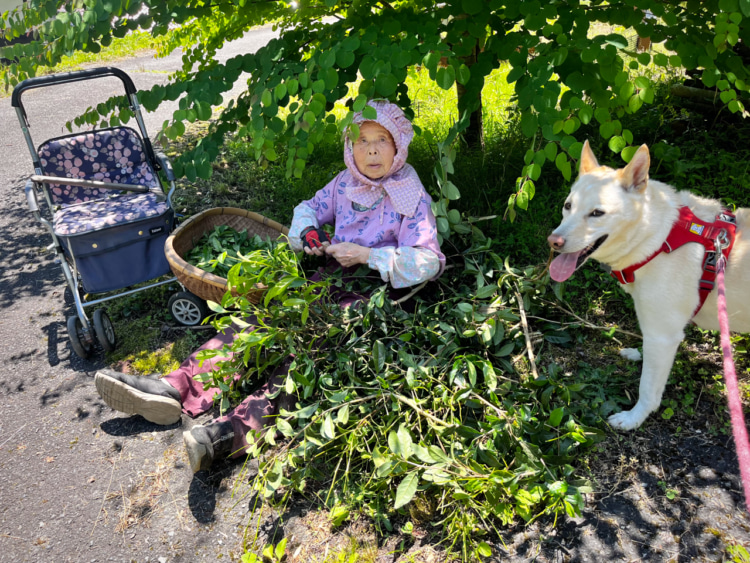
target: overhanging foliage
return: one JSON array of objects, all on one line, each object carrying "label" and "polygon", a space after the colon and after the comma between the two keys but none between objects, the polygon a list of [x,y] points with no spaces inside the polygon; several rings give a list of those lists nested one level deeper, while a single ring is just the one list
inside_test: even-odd
[{"label": "overhanging foliage", "polygon": [[[517,207],[526,210],[545,162],[551,162],[569,180],[582,146],[576,133],[582,125],[597,123],[611,150],[628,160],[639,143],[619,120],[654,100],[653,85],[643,69],[649,65],[699,71],[704,86],[714,89],[731,111],[745,114],[744,103],[750,85],[742,54],[749,32],[750,0],[669,1],[629,0],[623,2],[458,0],[436,3],[419,0],[391,2],[353,1],[254,2],[247,0],[222,1],[32,0],[23,14],[0,17],[0,29],[10,24],[5,36],[12,38],[31,30],[39,41],[0,49],[0,55],[17,61],[1,71],[6,87],[59,61],[62,55],[78,50],[94,52],[131,29],[150,29],[155,36],[164,35],[173,26],[179,26],[165,43],[164,53],[182,46],[184,67],[165,85],[141,93],[142,106],[151,111],[165,100],[181,100],[172,120],[164,125],[164,134],[171,139],[183,134],[186,121],[205,120],[237,81],[247,81],[247,90],[220,112],[210,135],[177,161],[177,172],[190,178],[207,177],[227,133],[250,137],[258,159],[265,162],[284,161],[288,175],[301,176],[308,159],[323,138],[341,135],[351,121],[353,111],[361,110],[369,98],[386,96],[409,111],[412,96],[404,83],[409,66],[424,65],[436,83],[447,90],[459,82],[466,90],[459,100],[460,131],[468,124],[467,114],[478,110],[479,94],[489,73],[506,62],[511,68],[507,79],[514,83],[522,131],[530,140],[530,149],[510,201],[511,219]],[[281,35],[259,50],[219,62],[213,57],[219,47],[256,25],[272,22]],[[599,33],[597,24],[621,27],[664,46],[666,52],[638,53],[622,34]],[[92,109],[77,122],[117,124],[130,116],[112,101]],[[329,112],[341,100],[351,111],[338,123]],[[350,96],[350,84],[361,79]]]}]

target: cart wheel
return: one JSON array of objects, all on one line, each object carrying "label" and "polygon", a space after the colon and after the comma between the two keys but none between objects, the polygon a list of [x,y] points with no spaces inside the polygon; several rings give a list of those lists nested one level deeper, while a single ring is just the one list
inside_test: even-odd
[{"label": "cart wheel", "polygon": [[175,293],[170,299],[168,305],[171,314],[179,323],[185,326],[194,326],[199,324],[208,315],[208,309],[205,302],[190,292],[182,292]]},{"label": "cart wheel", "polygon": [[67,328],[70,341],[74,352],[82,359],[87,359],[90,355],[93,348],[93,344],[85,333],[80,319],[76,316],[72,316],[67,319]]},{"label": "cart wheel", "polygon": [[112,352],[116,346],[116,339],[114,327],[109,317],[104,309],[97,309],[93,315],[93,323],[94,331],[98,341],[106,353],[107,352]]}]

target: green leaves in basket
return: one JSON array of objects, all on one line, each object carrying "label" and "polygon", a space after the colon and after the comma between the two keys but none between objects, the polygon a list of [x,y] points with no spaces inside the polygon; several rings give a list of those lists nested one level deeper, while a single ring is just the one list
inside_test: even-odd
[{"label": "green leaves in basket", "polygon": [[258,250],[272,250],[276,243],[268,238],[264,239],[257,235],[250,236],[245,229],[240,232],[226,225],[219,225],[204,234],[186,256],[186,261],[194,266],[223,278],[227,278],[229,270],[241,260],[241,255]]}]

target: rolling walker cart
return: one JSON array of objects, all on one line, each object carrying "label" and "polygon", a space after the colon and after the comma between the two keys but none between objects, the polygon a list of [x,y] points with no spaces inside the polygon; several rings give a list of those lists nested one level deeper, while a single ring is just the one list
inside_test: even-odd
[{"label": "rolling walker cart", "polygon": [[[114,351],[116,340],[113,324],[104,309],[95,310],[90,320],[84,310],[118,297],[128,295],[161,285],[175,282],[176,277],[89,301],[89,294],[101,294],[123,289],[159,278],[171,272],[164,251],[165,241],[173,229],[175,217],[171,199],[175,187],[173,170],[167,156],[155,152],[147,133],[133,80],[124,72],[113,66],[27,79],[16,86],[12,94],[12,105],[15,109],[33,161],[34,173],[26,183],[25,190],[29,209],[53,237],[49,249],[55,252],[75,302],[76,315],[67,318],[67,328],[72,348],[79,357],[88,358],[97,341],[105,351]],[[35,148],[30,135],[28,119],[21,100],[23,92],[33,89],[96,79],[115,76],[123,83],[129,107],[136,119],[139,131],[123,126],[80,132],[50,139]],[[166,194],[159,174],[160,170],[170,185]]]}]

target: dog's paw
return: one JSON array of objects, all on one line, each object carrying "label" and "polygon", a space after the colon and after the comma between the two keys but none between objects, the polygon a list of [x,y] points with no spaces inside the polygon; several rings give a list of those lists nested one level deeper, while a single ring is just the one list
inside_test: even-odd
[{"label": "dog's paw", "polygon": [[632,430],[639,427],[644,420],[634,410],[624,411],[611,416],[608,419],[609,424],[614,428],[620,430]]},{"label": "dog's paw", "polygon": [[625,348],[620,350],[620,355],[628,360],[635,362],[641,361],[642,357],[638,349],[632,348]]}]

